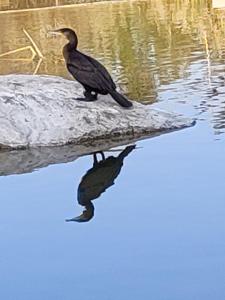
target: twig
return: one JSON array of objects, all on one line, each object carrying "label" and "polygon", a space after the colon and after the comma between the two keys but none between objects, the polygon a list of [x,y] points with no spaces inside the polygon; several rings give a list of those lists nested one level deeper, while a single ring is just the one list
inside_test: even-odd
[{"label": "twig", "polygon": [[[23,47],[13,50],[0,54],[0,60],[21,60],[25,61],[29,60],[27,61],[33,60],[37,53],[34,50],[31,46],[25,46],[27,47]],[[11,54],[17,53],[23,51],[27,50],[29,49],[32,53],[32,54],[31,58],[3,58],[1,58]]]},{"label": "twig", "polygon": [[25,29],[24,27],[23,30],[23,31],[30,41],[35,50],[39,57],[40,58],[42,58],[43,60],[44,57],[41,52],[40,50],[30,35]]},{"label": "twig", "polygon": [[211,88],[211,69],[210,54],[209,47],[207,38],[207,34],[205,31],[204,35],[205,45],[206,56],[208,71],[208,79],[209,85]]},{"label": "twig", "polygon": [[44,59],[40,58],[35,69],[33,73],[33,75],[36,75],[38,71],[43,60]]},{"label": "twig", "polygon": [[[105,150],[101,150],[104,152],[120,152],[124,150],[124,148],[122,149],[117,149]],[[144,148],[142,147],[135,147],[135,150]]]}]

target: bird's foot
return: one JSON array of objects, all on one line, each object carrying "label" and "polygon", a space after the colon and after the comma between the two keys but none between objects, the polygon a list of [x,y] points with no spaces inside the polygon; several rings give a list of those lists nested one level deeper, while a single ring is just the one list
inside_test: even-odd
[{"label": "bird's foot", "polygon": [[97,100],[97,93],[93,91],[89,92],[91,91],[87,91],[85,90],[83,94],[84,94],[85,98],[92,99],[91,101]]},{"label": "bird's foot", "polygon": [[96,99],[91,97],[87,97],[83,98],[80,97],[76,98],[75,99],[75,100],[87,102],[91,102],[96,101]]},{"label": "bird's foot", "polygon": [[85,90],[83,94],[84,94],[84,98],[79,97],[75,99],[79,101],[92,102],[97,100],[97,93],[96,93],[92,91],[93,92],[87,91]]}]

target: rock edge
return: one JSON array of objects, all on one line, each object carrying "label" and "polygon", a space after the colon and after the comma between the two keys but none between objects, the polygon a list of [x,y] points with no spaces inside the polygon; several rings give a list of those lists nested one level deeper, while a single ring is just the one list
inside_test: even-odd
[{"label": "rock edge", "polygon": [[0,94],[0,147],[14,149],[50,146],[60,146],[70,144],[89,144],[98,140],[121,138],[129,137],[133,139],[155,134],[171,131],[193,126],[195,122],[191,118],[186,118],[180,115],[166,112],[135,102],[133,108],[129,109],[125,109],[121,107],[109,96],[100,96],[98,101],[86,103],[75,100],[76,97],[82,97],[83,88],[76,82],[64,79],[60,77],[39,75],[8,75],[4,76],[0,76],[0,83],[1,87]]}]

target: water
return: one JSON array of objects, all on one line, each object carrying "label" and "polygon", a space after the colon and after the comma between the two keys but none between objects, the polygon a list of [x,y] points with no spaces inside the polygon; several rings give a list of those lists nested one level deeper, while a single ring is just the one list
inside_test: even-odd
[{"label": "water", "polygon": [[[1,236],[0,275],[0,295],[2,299],[62,299],[81,298],[86,300],[99,299],[155,299],[159,300],[192,299],[225,299],[224,270],[225,233],[224,150],[225,107],[224,94],[224,40],[224,10],[214,10],[208,1],[184,1],[182,5],[177,1],[137,1],[131,2],[106,3],[76,6],[65,8],[8,14],[0,14],[1,34],[0,53],[31,45],[22,31],[23,27],[30,33],[45,57],[35,72],[68,76],[59,52],[64,41],[50,38],[45,34],[48,28],[63,26],[75,27],[80,37],[80,49],[100,59],[108,68],[124,91],[129,97],[151,103],[156,107],[179,112],[197,119],[196,127],[138,142],[135,149],[126,157],[120,173],[114,170],[115,184],[108,187],[98,199],[93,200],[94,214],[88,223],[64,222],[81,214],[85,208],[77,202],[77,191],[82,178],[93,165],[93,155],[82,157],[73,162],[50,166],[28,174],[1,177],[0,232]],[[22,60],[0,60],[0,73],[33,73],[40,58],[28,61],[23,60],[29,52],[16,53]],[[118,156],[125,146],[117,152],[105,152],[106,156]],[[8,33],[12,39],[7,40]]]}]

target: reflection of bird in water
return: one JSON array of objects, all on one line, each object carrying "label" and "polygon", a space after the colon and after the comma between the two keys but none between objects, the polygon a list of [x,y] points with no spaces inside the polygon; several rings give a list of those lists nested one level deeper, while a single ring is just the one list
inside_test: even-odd
[{"label": "reflection of bird in water", "polygon": [[70,42],[64,46],[63,50],[63,54],[68,70],[77,81],[82,84],[85,90],[84,93],[85,98],[78,98],[78,100],[89,101],[93,101],[97,100],[97,95],[100,94],[105,95],[110,94],[114,100],[118,102],[121,106],[126,107],[131,107],[132,103],[126,99],[126,98],[116,91],[116,86],[106,68],[96,60],[82,53],[77,50],[78,39],[76,33],[72,30],[68,28],[65,28],[56,30],[50,32],[55,33],[63,34]]},{"label": "reflection of bird in water", "polygon": [[97,160],[97,153],[93,154],[94,161],[93,166],[84,176],[81,181],[78,188],[78,203],[86,208],[81,215],[77,217],[70,219],[65,221],[70,221],[85,222],[90,220],[94,215],[94,207],[91,201],[97,198],[108,188],[113,185],[115,180],[119,174],[123,165],[123,161],[125,157],[129,155],[129,153],[135,148],[135,144],[131,146],[128,146],[116,157],[111,156],[105,159],[104,153],[100,152],[102,156],[102,160],[100,161]]}]

